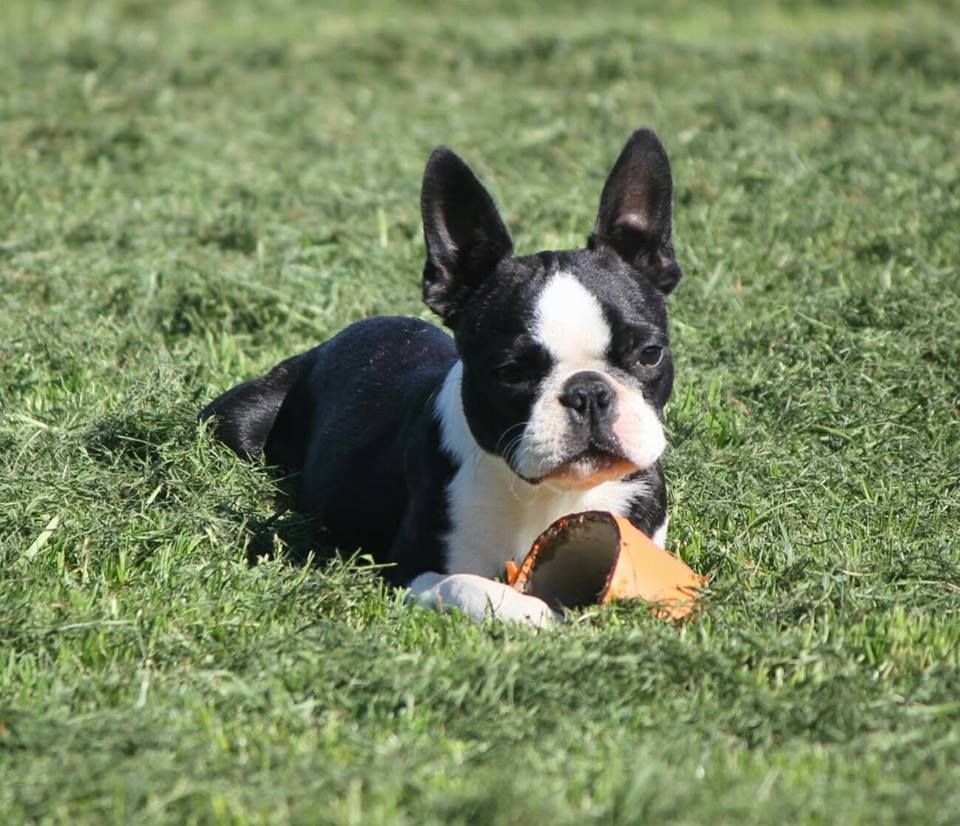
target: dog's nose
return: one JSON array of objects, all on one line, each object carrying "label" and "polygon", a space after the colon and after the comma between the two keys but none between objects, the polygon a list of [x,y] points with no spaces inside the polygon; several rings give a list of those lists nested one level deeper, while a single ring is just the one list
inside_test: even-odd
[{"label": "dog's nose", "polygon": [[602,374],[594,371],[581,371],[571,376],[565,383],[559,398],[560,403],[567,408],[578,418],[588,421],[604,421],[612,416],[615,398],[615,391]]}]

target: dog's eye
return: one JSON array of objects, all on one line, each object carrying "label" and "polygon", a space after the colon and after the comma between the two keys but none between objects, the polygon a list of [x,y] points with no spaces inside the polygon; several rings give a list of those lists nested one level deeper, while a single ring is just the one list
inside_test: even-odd
[{"label": "dog's eye", "polygon": [[493,367],[491,372],[495,380],[501,383],[512,385],[522,385],[532,382],[538,381],[549,368],[549,360],[547,355],[538,348],[529,348],[516,353],[505,356],[504,360]]},{"label": "dog's eye", "polygon": [[634,360],[636,365],[647,367],[656,366],[662,360],[663,354],[663,347],[656,345],[648,345],[638,351]]},{"label": "dog's eye", "polygon": [[496,366],[493,370],[495,378],[499,381],[511,384],[520,384],[532,378],[533,368],[529,362],[522,360],[514,360],[505,362]]}]

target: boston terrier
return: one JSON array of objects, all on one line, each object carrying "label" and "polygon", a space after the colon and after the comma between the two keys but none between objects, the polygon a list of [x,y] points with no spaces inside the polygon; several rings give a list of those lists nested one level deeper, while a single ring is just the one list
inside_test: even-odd
[{"label": "boston terrier", "polygon": [[422,604],[459,609],[478,620],[490,615],[540,626],[557,618],[547,604],[499,582],[508,559],[520,564],[535,538],[560,515],[597,509],[624,516],[663,546],[667,519],[665,483],[659,460],[666,444],[661,418],[674,381],[665,300],[682,276],[671,241],[672,178],[667,154],[653,130],[641,129],[631,135],[603,187],[596,222],[585,248],[514,255],[512,240],[490,195],[466,163],[446,146],[434,150],[423,177],[421,204],[426,251],[422,297],[454,335],[412,317],[377,317],[355,323],[313,349],[283,361],[265,375],[232,388],[203,408],[216,436],[242,457],[263,459],[296,479],[296,509],[317,516],[340,548],[361,549],[386,566],[386,576]]}]

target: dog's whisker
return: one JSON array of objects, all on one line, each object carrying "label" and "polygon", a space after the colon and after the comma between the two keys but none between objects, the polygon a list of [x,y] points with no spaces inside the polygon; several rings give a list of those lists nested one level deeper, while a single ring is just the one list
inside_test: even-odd
[{"label": "dog's whisker", "polygon": [[[529,422],[527,421],[521,421],[506,428],[498,439],[495,445],[495,453],[500,453],[500,447],[503,442],[512,431],[516,429],[525,429]],[[509,454],[509,446],[502,453],[506,459]],[[522,438],[522,433],[516,438]]]}]

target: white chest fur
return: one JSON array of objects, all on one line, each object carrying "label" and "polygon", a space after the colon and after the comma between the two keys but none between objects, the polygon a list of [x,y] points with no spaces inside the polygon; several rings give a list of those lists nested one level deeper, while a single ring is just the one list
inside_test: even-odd
[{"label": "white chest fur", "polygon": [[631,500],[647,492],[645,482],[607,482],[588,490],[565,490],[546,484],[530,485],[513,473],[502,458],[484,452],[475,442],[464,417],[460,395],[462,367],[459,363],[451,369],[436,400],[436,412],[440,421],[443,446],[461,464],[448,489],[448,503],[453,527],[446,539],[448,573],[467,573],[493,577],[502,575],[506,560],[522,561],[535,538],[556,519],[567,514],[587,510],[604,510],[623,515],[628,511]]}]

